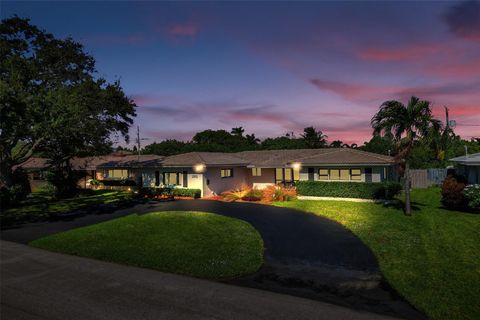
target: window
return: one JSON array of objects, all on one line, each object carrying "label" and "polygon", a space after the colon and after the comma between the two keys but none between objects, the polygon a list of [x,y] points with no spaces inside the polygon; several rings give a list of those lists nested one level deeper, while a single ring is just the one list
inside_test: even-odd
[{"label": "window", "polygon": [[340,180],[350,180],[350,170],[348,169],[340,169]]},{"label": "window", "polygon": [[257,177],[262,175],[261,170],[261,168],[252,168],[252,176]]},{"label": "window", "polygon": [[107,178],[112,179],[125,179],[129,177],[129,173],[127,169],[109,169],[107,173]]},{"label": "window", "polygon": [[354,181],[361,181],[361,170],[359,169],[351,169],[351,180]]},{"label": "window", "polygon": [[163,175],[163,184],[166,185],[182,185],[183,181],[183,174],[179,172],[165,172]]},{"label": "window", "polygon": [[221,178],[224,178],[233,177],[233,169],[221,169]]},{"label": "window", "polygon": [[300,169],[292,169],[293,173],[293,177],[294,181],[296,181],[300,180]]},{"label": "window", "polygon": [[319,180],[329,180],[329,170],[327,169],[319,169]]},{"label": "window", "polygon": [[299,170],[295,170],[291,168],[276,168],[275,171],[275,180],[277,184],[280,183],[284,183],[282,184],[289,183],[299,180],[300,176],[300,172]]},{"label": "window", "polygon": [[340,180],[340,170],[338,169],[330,169],[330,180]]}]

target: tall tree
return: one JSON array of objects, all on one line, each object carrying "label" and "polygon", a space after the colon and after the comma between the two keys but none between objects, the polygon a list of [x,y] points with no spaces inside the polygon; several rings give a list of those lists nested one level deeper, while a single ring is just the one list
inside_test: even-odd
[{"label": "tall tree", "polygon": [[413,147],[421,138],[426,136],[432,130],[438,130],[441,126],[440,121],[433,118],[430,102],[425,100],[421,100],[413,95],[407,105],[395,100],[386,101],[381,105],[379,111],[372,117],[371,124],[374,130],[374,135],[383,134],[391,134],[399,146],[399,152],[396,157],[401,169],[400,173],[404,176],[405,184],[406,204],[405,213],[411,216],[410,193],[409,160],[409,156]]},{"label": "tall tree", "polygon": [[244,127],[239,126],[241,127],[236,127],[232,128],[231,133],[231,134],[239,137],[243,137],[243,133],[246,131],[242,128]]},{"label": "tall tree", "polygon": [[[67,168],[72,157],[88,154],[96,154],[110,151],[114,134],[123,136],[128,140],[128,129],[135,114],[135,103],[124,94],[119,82],[109,83],[96,75],[94,58],[83,51],[82,45],[70,38],[59,39],[31,24],[28,19],[22,19],[16,16],[2,21],[0,25],[0,148],[1,184],[8,187],[12,184],[12,167],[28,159],[32,154],[41,152],[51,159],[53,168]],[[68,170],[61,175],[69,174]]]},{"label": "tall tree", "polygon": [[307,148],[321,148],[326,146],[327,145],[327,141],[326,140],[327,136],[323,134],[321,130],[317,131],[313,126],[309,127],[304,128],[304,132],[301,136],[305,142]]}]

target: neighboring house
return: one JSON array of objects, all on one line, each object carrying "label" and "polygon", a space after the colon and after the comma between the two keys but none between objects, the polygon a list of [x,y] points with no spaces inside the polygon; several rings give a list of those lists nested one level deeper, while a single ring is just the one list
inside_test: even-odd
[{"label": "neighboring house", "polygon": [[92,176],[100,180],[130,179],[146,187],[163,186],[167,185],[176,187],[200,189],[203,197],[215,195],[231,189],[239,189],[247,187],[260,188],[275,184],[292,185],[299,180],[320,181],[379,182],[396,179],[395,163],[392,157],[346,148],[326,148],[318,149],[247,151],[235,153],[203,152],[194,152],[165,157],[153,155],[114,155],[101,157],[77,158],[72,161],[74,169],[86,172],[82,187],[88,187],[88,181]]},{"label": "neighboring house", "polygon": [[30,190],[34,191],[39,188],[47,185],[46,177],[46,173],[49,166],[47,158],[42,158],[34,157],[29,159],[21,164],[13,168],[15,169],[18,167],[22,168],[26,172],[30,185]]},{"label": "neighboring house", "polygon": [[457,174],[463,175],[467,179],[468,183],[473,184],[480,184],[480,153],[474,153],[476,154],[467,155],[450,159],[450,161],[454,162],[456,169]]}]

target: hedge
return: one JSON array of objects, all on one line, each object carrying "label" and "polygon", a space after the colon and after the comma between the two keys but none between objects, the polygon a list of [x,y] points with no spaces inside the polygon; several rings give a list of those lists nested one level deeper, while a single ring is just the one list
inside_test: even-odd
[{"label": "hedge", "polygon": [[145,187],[140,189],[140,196],[149,196],[149,197],[158,195],[171,196],[185,197],[200,198],[201,194],[201,190],[199,189],[178,188],[158,187]]},{"label": "hedge", "polygon": [[99,184],[106,186],[136,186],[136,182],[133,180],[126,179],[122,179],[120,180],[101,180],[100,179]]},{"label": "hedge", "polygon": [[297,191],[300,196],[338,197],[349,198],[376,199],[392,199],[401,191],[402,187],[399,183],[395,182],[373,183],[347,182],[332,182],[310,181],[299,181],[296,185]]}]

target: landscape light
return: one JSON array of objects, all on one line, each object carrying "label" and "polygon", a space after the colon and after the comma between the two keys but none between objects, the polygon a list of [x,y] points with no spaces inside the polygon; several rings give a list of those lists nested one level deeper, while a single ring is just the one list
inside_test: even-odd
[{"label": "landscape light", "polygon": [[196,164],[193,169],[195,169],[193,170],[197,173],[200,173],[204,171],[205,169],[205,165],[203,164]]}]

